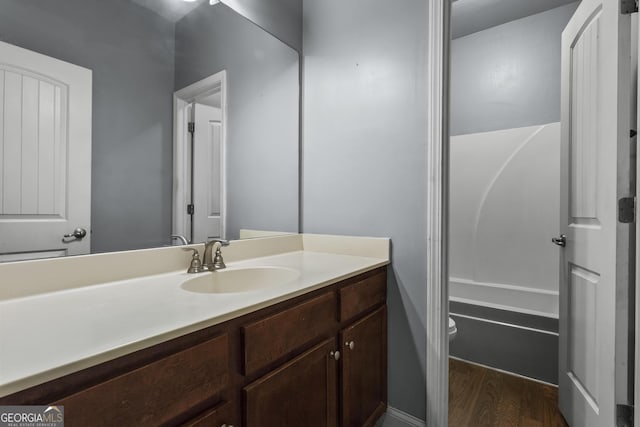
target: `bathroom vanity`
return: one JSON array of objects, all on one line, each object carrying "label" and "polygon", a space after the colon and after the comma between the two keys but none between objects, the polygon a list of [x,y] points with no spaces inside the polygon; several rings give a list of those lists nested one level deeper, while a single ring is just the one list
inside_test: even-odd
[{"label": "bathroom vanity", "polygon": [[[130,307],[112,317],[113,332],[107,324],[99,325],[106,331],[107,348],[96,343],[73,344],[74,336],[62,337],[59,349],[43,348],[38,367],[19,367],[23,376],[13,377],[0,367],[0,404],[62,404],[68,426],[109,425],[264,426],[372,426],[386,409],[387,318],[386,313],[386,267],[388,259],[388,240],[326,236],[296,235],[234,242],[224,250],[229,272],[271,267],[299,272],[285,283],[237,292],[200,290],[193,292],[184,284],[194,279],[183,271],[166,273],[1,300],[0,321],[11,320],[11,306],[68,293],[77,302],[84,292],[91,300],[103,292],[117,292],[129,287],[128,298],[105,309],[123,305]],[[71,310],[59,320],[51,319],[50,327],[65,322],[70,329],[84,327],[72,324],[83,320],[73,316],[84,311]],[[20,354],[2,351],[0,366],[17,365]],[[156,324],[155,333],[141,332],[135,342],[136,321],[144,331],[149,318]],[[150,251],[174,252],[185,260],[179,248],[131,252],[135,255],[148,256]],[[0,327],[3,343],[10,344],[9,327]],[[139,318],[122,319],[129,313],[147,314],[144,321]],[[119,329],[126,336],[121,343],[116,342]],[[58,361],[45,370],[46,358]],[[97,327],[98,320],[88,318],[83,321]],[[67,363],[55,352],[66,353]]]}]

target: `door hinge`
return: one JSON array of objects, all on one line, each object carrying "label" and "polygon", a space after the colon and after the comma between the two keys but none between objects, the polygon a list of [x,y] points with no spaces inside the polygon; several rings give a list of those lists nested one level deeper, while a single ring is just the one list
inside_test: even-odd
[{"label": "door hinge", "polygon": [[193,122],[189,122],[188,125],[188,132],[190,133],[194,133],[195,131],[195,123]]},{"label": "door hinge", "polygon": [[187,212],[189,215],[193,215],[194,213],[194,206],[193,204],[189,204],[188,206],[187,204]]},{"label": "door hinge", "polygon": [[620,10],[622,14],[631,14],[637,12],[638,12],[638,0],[620,0],[621,2],[621,8]]},{"label": "door hinge", "polygon": [[616,404],[616,427],[633,427],[634,421],[634,407],[630,405],[620,404]]},{"label": "door hinge", "polygon": [[619,199],[618,204],[618,221],[621,223],[631,223],[635,222],[635,197],[626,197]]}]

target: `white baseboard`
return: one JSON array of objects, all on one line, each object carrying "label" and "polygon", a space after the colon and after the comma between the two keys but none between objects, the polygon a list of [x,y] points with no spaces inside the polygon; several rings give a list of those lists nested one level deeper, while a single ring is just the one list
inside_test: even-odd
[{"label": "white baseboard", "polygon": [[388,407],[386,412],[380,419],[376,424],[376,427],[426,427],[425,421],[408,414],[392,407]]},{"label": "white baseboard", "polygon": [[454,277],[450,277],[449,284],[450,297],[452,300],[473,301],[477,304],[484,305],[548,317],[558,317],[558,292],[529,287],[492,283],[477,282],[472,280]]}]

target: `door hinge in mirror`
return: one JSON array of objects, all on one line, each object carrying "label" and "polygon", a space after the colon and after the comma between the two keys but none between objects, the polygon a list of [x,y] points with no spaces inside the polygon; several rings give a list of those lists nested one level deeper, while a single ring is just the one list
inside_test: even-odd
[{"label": "door hinge in mirror", "polygon": [[619,199],[618,204],[618,221],[621,223],[631,223],[635,222],[635,197],[626,197]]},{"label": "door hinge in mirror", "polygon": [[188,125],[188,132],[190,133],[194,133],[195,131],[195,123],[193,122],[189,122]]},{"label": "door hinge in mirror", "polygon": [[633,427],[634,421],[634,407],[630,405],[618,404],[616,407],[616,427]]},{"label": "door hinge in mirror", "polygon": [[189,204],[188,206],[187,204],[187,214],[192,215],[194,214],[194,206],[193,204]]},{"label": "door hinge in mirror", "polygon": [[620,7],[621,5],[620,12],[623,14],[631,14],[637,12],[638,12],[638,0],[621,0]]}]

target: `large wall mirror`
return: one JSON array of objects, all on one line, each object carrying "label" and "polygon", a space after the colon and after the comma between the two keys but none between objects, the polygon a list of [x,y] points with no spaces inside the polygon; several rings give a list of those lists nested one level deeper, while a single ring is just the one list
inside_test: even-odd
[{"label": "large wall mirror", "polygon": [[156,247],[174,244],[170,236],[177,233],[196,243],[212,237],[238,238],[241,229],[298,232],[299,188],[299,53],[221,2],[168,0],[3,0],[0,28],[0,261],[7,261]]}]

